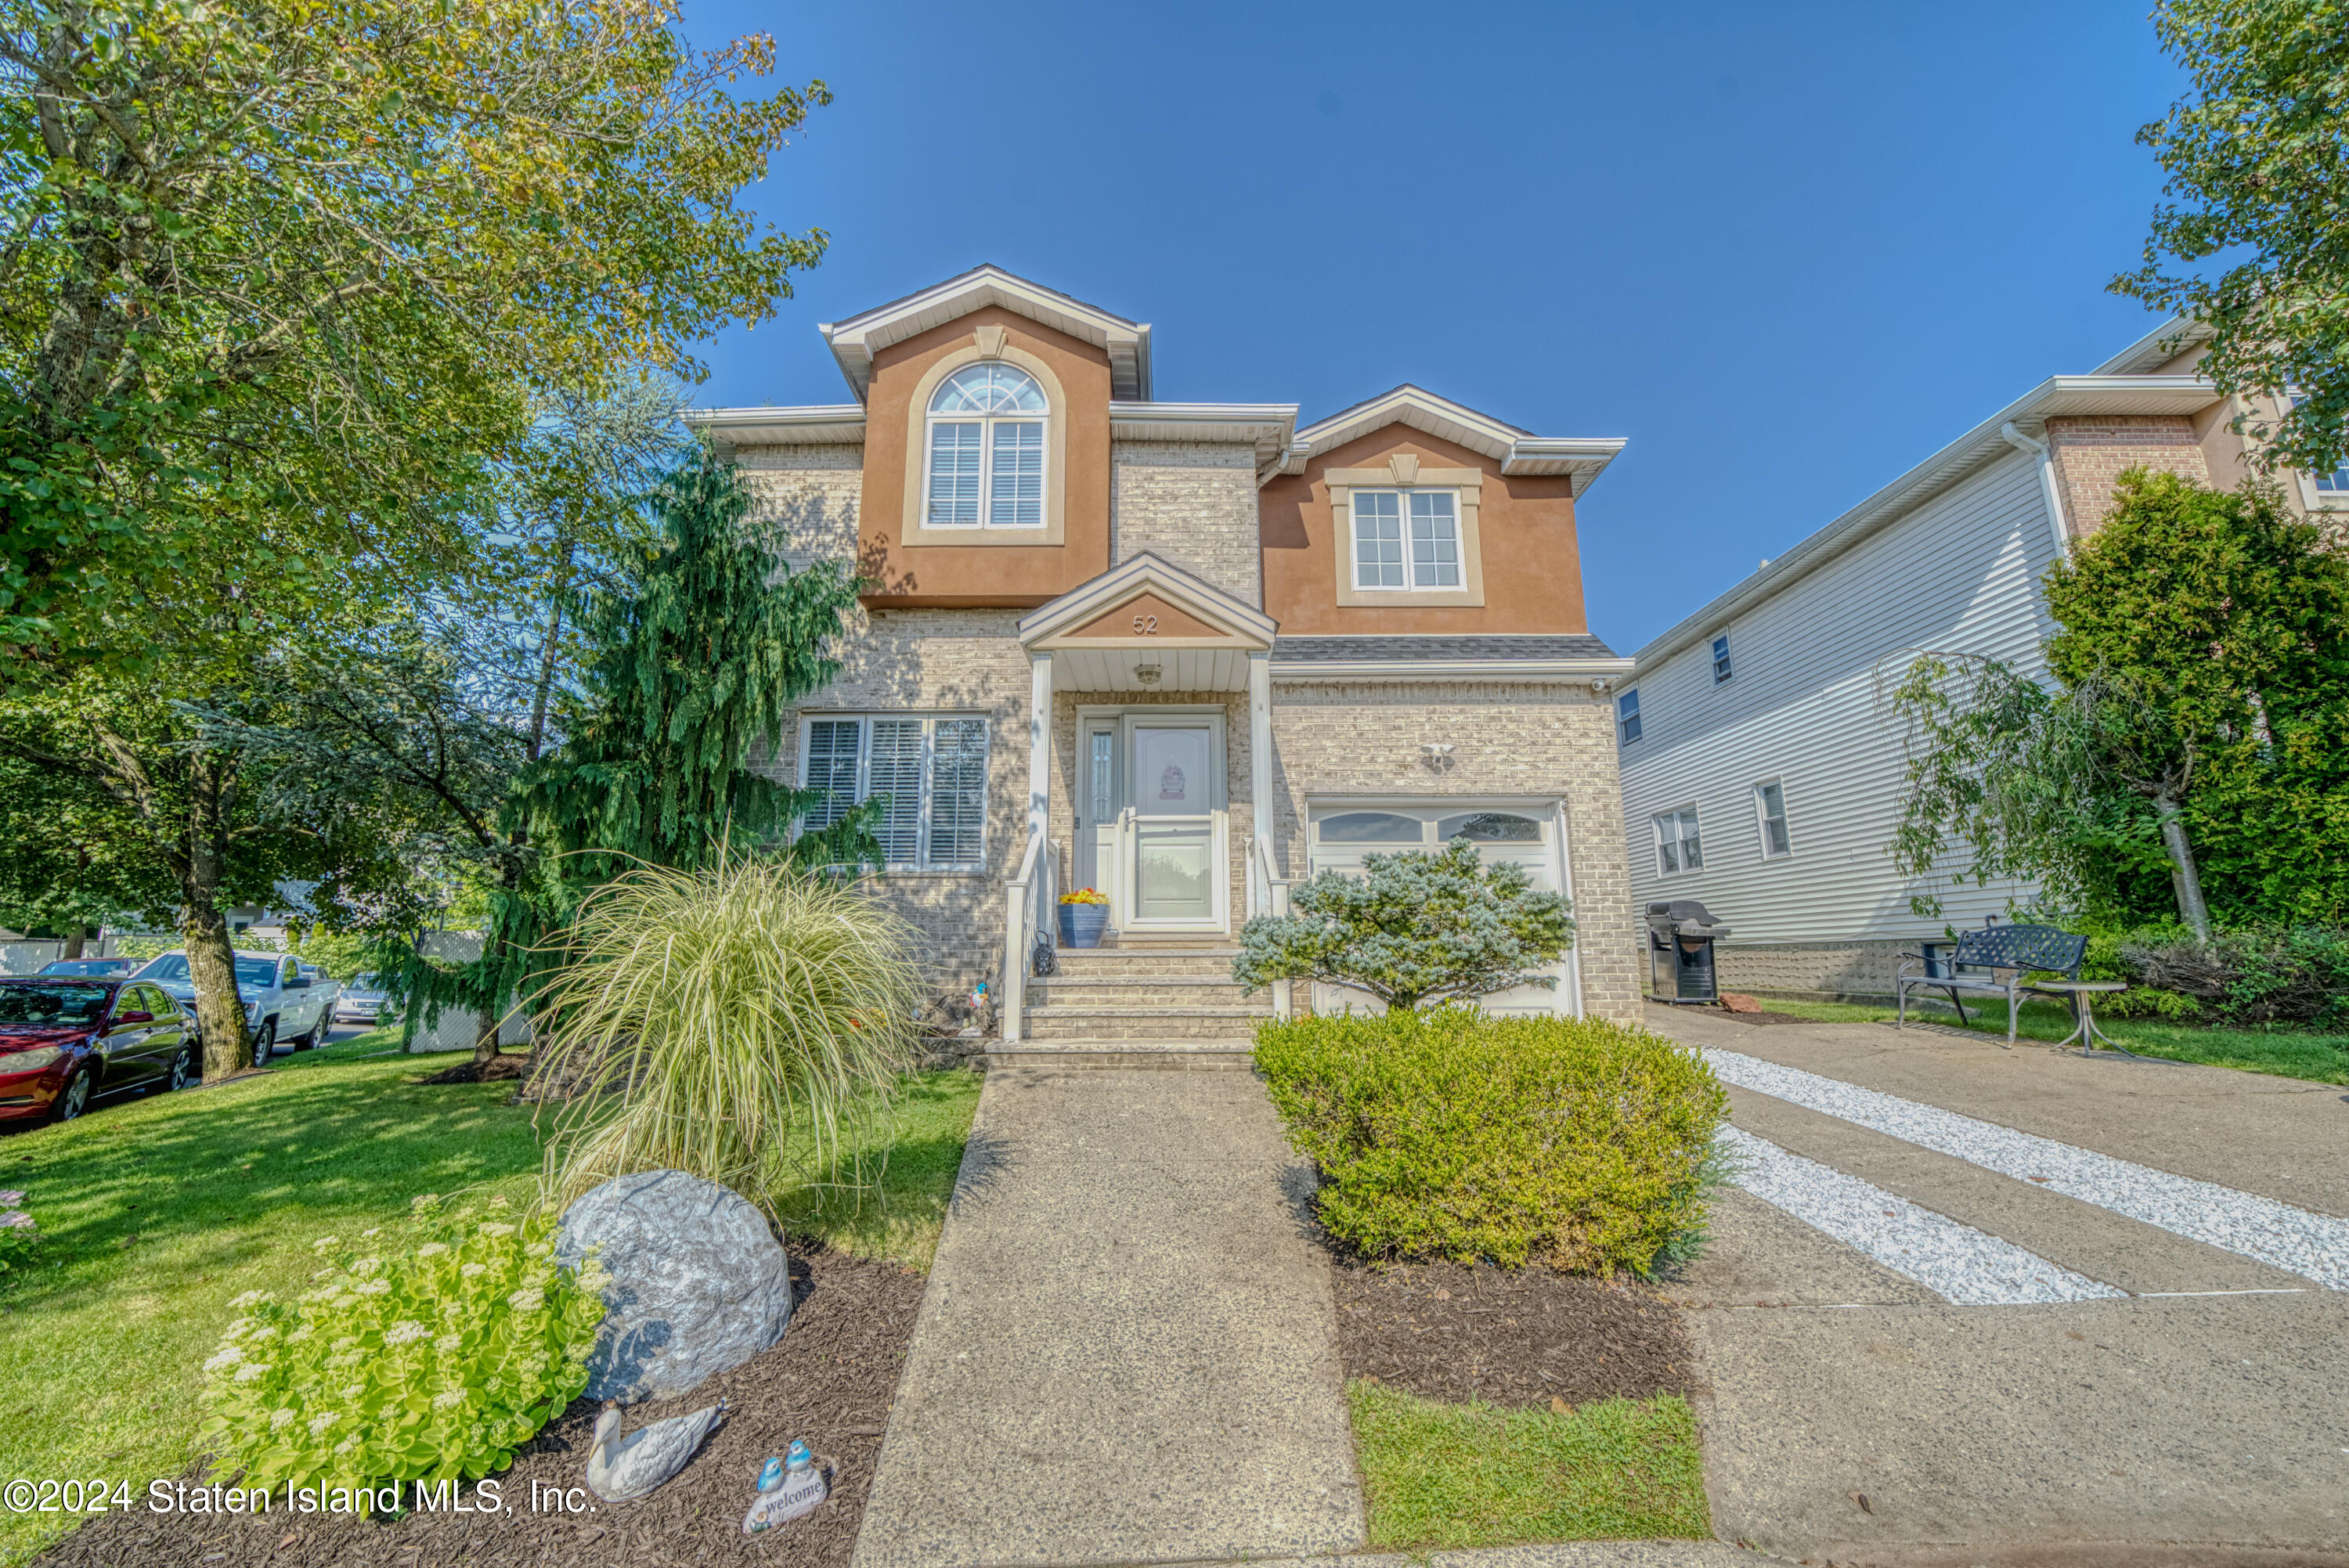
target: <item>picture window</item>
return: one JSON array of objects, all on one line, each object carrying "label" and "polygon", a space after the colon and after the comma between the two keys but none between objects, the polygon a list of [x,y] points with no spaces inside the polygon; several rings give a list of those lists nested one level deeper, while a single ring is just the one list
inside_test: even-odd
[{"label": "picture window", "polygon": [[808,719],[802,750],[802,784],[825,795],[802,816],[802,830],[817,830],[837,822],[857,806],[885,797],[885,814],[875,829],[887,866],[899,869],[984,870],[988,722],[980,717],[863,716]]}]

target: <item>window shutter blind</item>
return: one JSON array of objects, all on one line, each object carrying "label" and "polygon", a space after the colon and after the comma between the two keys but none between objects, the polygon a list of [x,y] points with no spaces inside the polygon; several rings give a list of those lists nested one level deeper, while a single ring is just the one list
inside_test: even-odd
[{"label": "window shutter blind", "polygon": [[805,777],[809,789],[825,791],[826,798],[807,807],[802,822],[809,830],[820,830],[842,819],[857,802],[857,754],[861,721],[856,719],[820,719],[810,722]]},{"label": "window shutter blind", "polygon": [[978,717],[936,720],[933,758],[929,862],[941,865],[973,865],[982,861],[986,789],[987,722]]},{"label": "window shutter blind", "polygon": [[876,718],[871,721],[867,799],[888,797],[885,816],[876,831],[887,863],[910,864],[919,861],[919,827],[922,781],[923,721],[919,719]]}]

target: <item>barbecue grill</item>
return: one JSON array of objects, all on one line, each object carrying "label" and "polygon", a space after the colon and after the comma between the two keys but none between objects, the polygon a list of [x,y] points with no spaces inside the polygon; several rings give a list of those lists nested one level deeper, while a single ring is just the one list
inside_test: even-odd
[{"label": "barbecue grill", "polygon": [[1713,1003],[1718,997],[1713,951],[1713,941],[1729,934],[1730,927],[1717,922],[1702,903],[1691,899],[1650,903],[1647,907],[1651,967],[1651,995],[1666,1003]]}]

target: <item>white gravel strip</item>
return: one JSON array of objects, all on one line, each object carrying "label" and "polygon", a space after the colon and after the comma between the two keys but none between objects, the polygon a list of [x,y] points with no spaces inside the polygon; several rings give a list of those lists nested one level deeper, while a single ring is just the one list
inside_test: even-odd
[{"label": "white gravel strip", "polygon": [[1811,1109],[2294,1274],[2337,1290],[2349,1290],[2349,1220],[2310,1212],[2270,1199],[2177,1175],[1736,1052],[1707,1047],[1703,1056],[1723,1081]]},{"label": "white gravel strip", "polygon": [[2023,1249],[1733,1127],[1723,1127],[1717,1138],[1738,1167],[1733,1183],[1961,1305],[2002,1305],[2114,1298],[2125,1294],[2049,1262]]}]

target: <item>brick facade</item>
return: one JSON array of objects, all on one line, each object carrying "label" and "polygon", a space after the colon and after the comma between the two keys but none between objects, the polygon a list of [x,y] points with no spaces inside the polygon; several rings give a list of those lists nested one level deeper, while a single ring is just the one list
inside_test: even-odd
[{"label": "brick facade", "polygon": [[1147,552],[1258,607],[1263,603],[1254,449],[1234,444],[1119,442],[1112,451],[1112,565]]},{"label": "brick facade", "polygon": [[2081,539],[2097,530],[2111,511],[2114,488],[2120,474],[2135,467],[2172,473],[2203,485],[2210,481],[2204,451],[2192,419],[2183,416],[2095,416],[2048,418],[2046,427],[2071,536]]},{"label": "brick facade", "polygon": [[[829,713],[985,714],[990,718],[984,872],[902,872],[874,878],[874,887],[885,903],[922,931],[933,989],[940,995],[964,992],[999,966],[1004,919],[1004,884],[1025,844],[1029,750],[1030,660],[1016,636],[1017,611],[976,609],[854,612],[844,641],[843,674],[833,685],[802,700],[802,716]],[[799,734],[794,727],[777,756],[760,764],[771,776],[797,784]]]},{"label": "brick facade", "polygon": [[[1555,797],[1564,799],[1584,1008],[1591,1015],[1627,1023],[1640,1018],[1640,927],[1634,923],[1610,707],[1580,685],[1280,683],[1274,686],[1275,855],[1286,876],[1302,877],[1307,870],[1307,797],[1352,795],[1425,798]],[[1420,750],[1423,743],[1452,744],[1449,756],[1433,763]]]},{"label": "brick facade", "polygon": [[761,446],[739,450],[735,459],[755,499],[752,521],[775,541],[779,555],[795,571],[821,559],[856,560],[863,472],[863,449],[858,445]]}]

